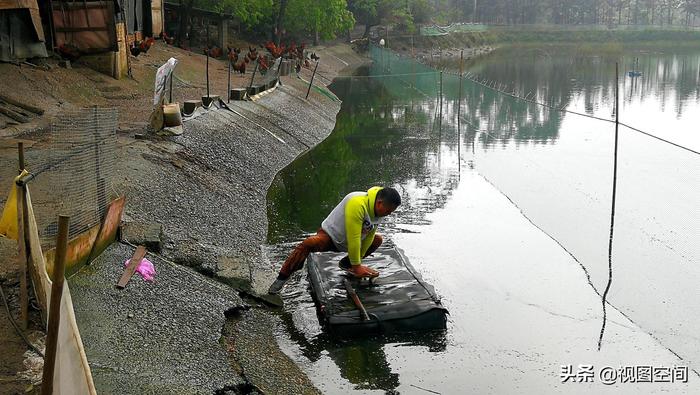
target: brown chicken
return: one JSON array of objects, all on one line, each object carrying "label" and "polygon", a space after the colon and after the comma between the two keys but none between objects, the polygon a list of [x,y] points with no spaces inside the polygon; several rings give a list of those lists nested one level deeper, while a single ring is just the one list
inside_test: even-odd
[{"label": "brown chicken", "polygon": [[246,70],[246,66],[247,62],[245,60],[243,61],[242,61],[238,64],[233,63],[232,67],[234,70],[235,71],[240,73],[241,74],[245,74]]},{"label": "brown chicken", "polygon": [[266,58],[262,55],[259,55],[257,59],[258,65],[260,72],[264,75],[267,71],[269,69],[269,65]]},{"label": "brown chicken", "polygon": [[155,39],[153,37],[149,37],[144,40],[140,41],[135,41],[130,49],[130,53],[135,57],[139,56],[140,53],[147,53],[151,46],[155,43]]},{"label": "brown chicken", "polygon": [[80,50],[76,46],[69,44],[62,44],[58,46],[57,50],[62,57],[71,61],[77,60],[81,55]]}]

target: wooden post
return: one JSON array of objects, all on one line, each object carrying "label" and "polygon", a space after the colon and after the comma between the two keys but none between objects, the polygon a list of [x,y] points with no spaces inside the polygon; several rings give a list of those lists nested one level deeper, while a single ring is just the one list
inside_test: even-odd
[{"label": "wooden post", "polygon": [[70,218],[66,216],[59,216],[59,221],[55,260],[54,263],[48,326],[46,341],[46,347],[42,380],[42,395],[51,395],[53,392],[53,383],[56,357],[58,333],[60,321],[60,310],[64,281],[65,260],[67,247],[69,223]]},{"label": "wooden post", "polygon": [[309,93],[310,95],[310,90],[315,76],[319,62],[320,61],[317,61],[309,84],[305,98],[308,99]]},{"label": "wooden post", "polygon": [[23,142],[18,142],[18,151],[19,171],[20,175],[21,173],[25,168],[24,151],[24,147]]},{"label": "wooden post", "polygon": [[145,256],[147,252],[145,246],[140,245],[135,252],[124,271],[117,284],[117,288],[124,289],[140,263]]},{"label": "wooden post", "polygon": [[26,330],[28,326],[28,294],[27,271],[27,249],[25,233],[25,228],[26,224],[24,212],[25,202],[25,186],[16,185],[17,195],[17,207],[18,229],[17,236],[19,256],[19,277],[20,289],[19,293],[20,305],[20,313],[21,329]]}]

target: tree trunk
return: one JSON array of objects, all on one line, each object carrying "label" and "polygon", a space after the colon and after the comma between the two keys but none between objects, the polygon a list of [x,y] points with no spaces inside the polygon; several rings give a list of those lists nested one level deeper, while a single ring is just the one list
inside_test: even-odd
[{"label": "tree trunk", "polygon": [[622,0],[619,0],[618,5],[618,23],[617,21],[618,26],[621,25],[621,21],[622,5]]},{"label": "tree trunk", "polygon": [[193,6],[194,0],[190,0],[188,1],[184,0],[180,0],[179,15],[179,25],[178,32],[176,40],[176,44],[179,48],[183,45],[185,36],[187,31],[187,27],[191,10]]},{"label": "tree trunk", "polygon": [[281,40],[283,35],[283,21],[287,6],[288,0],[280,0],[279,11],[277,16],[275,33],[276,37],[276,45],[278,46],[281,44]]}]

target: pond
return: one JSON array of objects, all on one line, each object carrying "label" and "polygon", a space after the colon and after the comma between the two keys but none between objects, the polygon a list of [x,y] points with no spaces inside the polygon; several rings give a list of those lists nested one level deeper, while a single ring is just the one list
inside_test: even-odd
[{"label": "pond", "polygon": [[[610,367],[620,382],[627,366],[651,366],[655,373],[669,369],[680,376],[687,367],[688,383],[618,383],[629,392],[698,392],[700,287],[700,128],[700,50],[637,49],[614,53],[592,49],[544,46],[537,48],[504,48],[467,66],[465,80],[376,48],[371,51],[374,63],[351,78],[338,78],[331,88],[344,101],[333,134],[279,173],[268,193],[269,240],[265,250],[270,260],[279,266],[295,243],[314,232],[331,209],[349,192],[380,185],[397,187],[404,202],[381,229],[434,287],[451,313],[447,331],[346,341],[328,338],[319,324],[304,269],[296,274],[283,292],[285,325],[278,328],[278,341],[324,393],[456,393],[514,393],[614,391],[598,373]],[[614,180],[616,62],[619,66],[619,121],[626,126],[619,126],[616,176]],[[605,332],[599,352],[598,343],[603,317],[601,297],[610,279]],[[616,188],[613,247],[609,257],[613,180]],[[589,382],[577,383],[591,364],[596,376]],[[582,375],[565,378],[566,368]]]}]

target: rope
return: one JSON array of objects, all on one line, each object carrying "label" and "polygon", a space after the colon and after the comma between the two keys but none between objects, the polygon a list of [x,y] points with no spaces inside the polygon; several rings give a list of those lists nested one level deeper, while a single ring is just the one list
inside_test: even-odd
[{"label": "rope", "polygon": [[616,196],[618,161],[619,122],[619,88],[618,75],[619,73],[617,63],[616,66],[615,104],[615,126],[614,159],[613,172],[612,201],[609,238],[608,255],[608,281],[602,296],[603,319],[598,342],[598,351],[600,351],[607,320],[606,302],[608,293],[612,283],[612,261],[613,245],[614,225],[616,202]]},{"label": "rope", "polygon": [[13,317],[4,292],[1,285],[0,287],[0,296],[2,296],[3,302],[10,322],[14,328],[16,332],[23,340],[30,349],[37,354],[43,358],[44,358],[44,354],[39,350],[32,344],[21,330],[15,321]]},{"label": "rope", "polygon": [[628,128],[634,131],[642,134],[652,138],[666,143],[682,149],[695,154],[700,155],[700,152],[694,150],[689,148],[670,141],[662,138],[650,133],[641,130],[624,123],[619,122],[619,124]]},{"label": "rope", "polygon": [[558,111],[568,113],[602,121],[612,123],[616,123],[625,127],[631,130],[668,144],[695,154],[700,155],[700,152],[665,139],[648,132],[639,129],[625,123],[609,119],[599,117],[579,112],[556,107],[548,104],[539,102],[535,100],[516,95],[491,86],[483,82],[477,80],[467,75],[468,80],[492,90],[519,100],[538,105]]},{"label": "rope", "polygon": [[[568,113],[588,118],[610,123],[617,123],[631,130],[676,147],[700,156],[700,151],[695,150],[670,141],[639,129],[625,123],[580,112],[558,107],[529,98],[530,94],[528,94],[523,97],[511,92],[506,91],[501,88],[502,84],[498,84],[499,87],[496,87],[497,82],[489,81],[484,79],[480,80],[468,73],[462,76],[472,82],[491,90],[516,99],[564,113]],[[367,76],[358,76],[336,77],[339,78],[362,78],[385,77],[408,75],[416,75],[436,73],[436,72],[409,73],[401,74],[390,74]],[[445,74],[459,76],[459,73],[456,73],[444,71]]]},{"label": "rope", "polygon": [[433,74],[437,74],[440,72],[436,71],[432,71],[430,72],[405,73],[389,74],[376,75],[358,76],[339,76],[335,77],[336,79],[345,78],[371,78],[390,77],[407,76],[424,75]]}]

